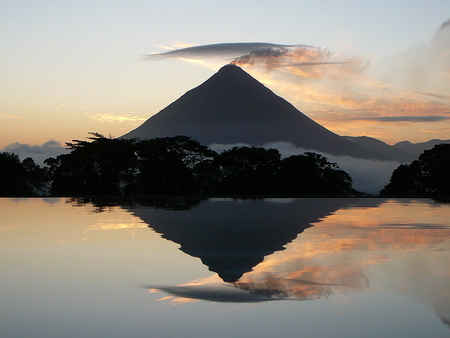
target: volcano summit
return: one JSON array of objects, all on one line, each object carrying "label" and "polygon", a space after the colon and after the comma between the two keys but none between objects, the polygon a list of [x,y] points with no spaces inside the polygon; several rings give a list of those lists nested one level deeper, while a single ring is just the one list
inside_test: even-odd
[{"label": "volcano summit", "polygon": [[234,65],[226,65],[206,81],[197,87],[191,90],[150,118],[139,127],[124,135],[120,138],[132,138],[149,139],[157,137],[169,137],[179,135],[189,136],[205,145],[218,144],[233,144],[242,143],[252,145],[262,145],[273,142],[289,142],[298,147],[335,155],[349,156],[361,158],[375,158],[381,160],[390,159],[380,153],[367,149],[332,132],[312,120],[297,109],[287,101],[274,93],[239,67]]}]

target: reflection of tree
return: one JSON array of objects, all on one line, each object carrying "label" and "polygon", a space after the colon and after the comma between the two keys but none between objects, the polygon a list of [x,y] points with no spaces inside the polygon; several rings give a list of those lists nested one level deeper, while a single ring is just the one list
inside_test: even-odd
[{"label": "reflection of tree", "polygon": [[189,210],[197,206],[202,202],[206,201],[206,198],[204,198],[193,196],[175,196],[167,197],[163,196],[157,197],[132,197],[120,196],[116,197],[112,196],[107,196],[103,197],[74,197],[68,199],[69,203],[79,206],[84,206],[88,204],[92,204],[95,213],[106,211],[115,206],[120,206],[129,209],[146,208],[168,210]]}]

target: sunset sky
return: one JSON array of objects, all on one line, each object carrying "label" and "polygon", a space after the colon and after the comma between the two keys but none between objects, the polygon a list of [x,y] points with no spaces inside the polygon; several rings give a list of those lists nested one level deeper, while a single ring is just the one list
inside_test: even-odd
[{"label": "sunset sky", "polygon": [[[35,146],[35,151],[53,149],[73,139],[84,139],[88,132],[98,132],[105,135],[120,136],[133,129],[188,91],[206,80],[225,64],[233,61],[311,118],[340,135],[371,136],[392,144],[399,141],[423,142],[434,138],[450,140],[450,4],[449,0],[417,1],[220,1],[110,1],[0,0],[1,41],[0,68],[0,150],[14,151]],[[261,46],[255,42],[274,44]]]}]

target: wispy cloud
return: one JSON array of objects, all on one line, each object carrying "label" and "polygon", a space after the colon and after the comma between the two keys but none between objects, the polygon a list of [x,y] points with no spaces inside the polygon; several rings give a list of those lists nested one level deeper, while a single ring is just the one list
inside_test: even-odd
[{"label": "wispy cloud", "polygon": [[134,115],[122,115],[106,114],[102,114],[86,113],[86,115],[90,118],[96,120],[94,121],[105,123],[103,122],[112,123],[126,123],[132,125],[132,126],[141,124],[143,122],[148,119],[146,117],[142,117]]},{"label": "wispy cloud", "polygon": [[360,120],[372,120],[382,122],[437,122],[441,121],[450,120],[450,117],[448,116],[426,115],[428,116],[385,116],[369,118],[360,118]]},{"label": "wispy cloud", "polygon": [[14,115],[10,115],[0,114],[0,117],[4,118],[15,119],[21,119],[24,117]]}]

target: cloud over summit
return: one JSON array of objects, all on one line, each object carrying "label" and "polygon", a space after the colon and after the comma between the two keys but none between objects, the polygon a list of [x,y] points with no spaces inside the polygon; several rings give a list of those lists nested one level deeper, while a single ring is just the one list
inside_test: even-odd
[{"label": "cloud over summit", "polygon": [[[392,134],[391,139],[383,139],[390,144],[406,139],[413,128],[424,140],[435,138],[447,139],[450,126],[448,115],[450,107],[450,19],[441,25],[429,41],[410,48],[396,55],[387,56],[381,61],[375,61],[370,58],[345,52],[337,52],[324,48],[303,44],[286,45],[260,42],[224,43],[196,46],[172,50],[162,53],[152,54],[151,58],[177,58],[210,67],[214,64],[228,62],[240,66],[295,105],[302,111],[319,123],[339,134],[356,136],[367,135],[374,137]],[[426,122],[426,129],[419,126]]]},{"label": "cloud over summit", "polygon": [[203,45],[194,46],[170,50],[166,52],[158,53],[153,53],[148,55],[149,58],[198,58],[219,57],[217,58],[230,57],[235,58],[256,50],[273,49],[287,49],[297,45],[286,45],[261,42],[237,42],[235,43],[222,43]]}]

